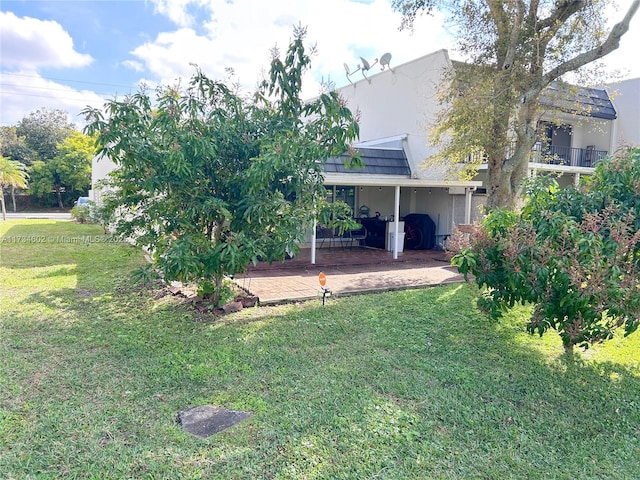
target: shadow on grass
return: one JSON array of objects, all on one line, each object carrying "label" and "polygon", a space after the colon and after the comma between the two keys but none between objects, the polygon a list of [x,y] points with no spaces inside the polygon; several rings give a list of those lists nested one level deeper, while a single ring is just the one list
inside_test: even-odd
[{"label": "shadow on grass", "polygon": [[[495,324],[477,311],[472,289],[459,285],[331,300],[325,308],[314,302],[265,310],[246,310],[209,323],[195,323],[194,313],[169,301],[154,301],[142,292],[103,287],[100,299],[82,298],[66,287],[32,293],[20,303],[26,311],[43,305],[54,310],[63,302],[64,315],[74,323],[63,326],[50,325],[43,339],[41,323],[5,320],[7,344],[31,345],[29,352],[10,347],[6,372],[10,373],[11,385],[0,402],[7,419],[26,411],[24,423],[5,429],[7,441],[0,441],[0,466],[18,478],[30,469],[65,471],[80,477],[89,463],[93,476],[133,475],[170,478],[390,478],[633,478],[640,469],[640,403],[638,370],[610,362],[580,361],[572,363],[545,357],[535,336],[523,340],[518,315]],[[202,443],[186,435],[173,423],[177,410],[206,403],[254,412],[253,419]],[[103,245],[92,254],[76,259],[79,288],[96,288],[92,276],[111,276],[119,254]],[[55,357],[53,368],[42,360]],[[55,270],[66,276],[67,266]],[[18,261],[15,268],[28,268]],[[53,441],[59,449],[47,448]]]},{"label": "shadow on grass", "polygon": [[[261,384],[286,424],[280,435],[292,438],[281,447],[289,452],[289,461],[304,455],[303,444],[324,443],[326,463],[337,453],[351,458],[355,479],[383,472],[385,478],[401,478],[411,472],[427,472],[430,476],[460,478],[624,478],[638,470],[640,406],[635,396],[640,386],[639,372],[614,364],[549,362],[538,350],[522,342],[517,328],[503,325],[498,328],[474,309],[474,300],[466,287],[452,287],[419,292],[403,292],[341,300],[324,309],[303,307],[254,331],[244,348],[254,353],[253,368],[260,371]],[[343,470],[326,467],[325,476],[342,475]],[[251,391],[252,387],[241,376],[233,380]],[[375,459],[361,460],[375,450]],[[227,391],[220,399],[229,400]]]}]

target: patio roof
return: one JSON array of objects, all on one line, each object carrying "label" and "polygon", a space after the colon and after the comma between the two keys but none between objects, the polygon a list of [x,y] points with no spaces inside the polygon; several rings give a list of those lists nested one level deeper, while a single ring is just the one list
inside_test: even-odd
[{"label": "patio roof", "polygon": [[[433,187],[440,187],[444,188],[453,187],[482,187],[482,181],[453,181],[438,179],[420,179],[413,175],[404,149],[400,147],[380,146],[374,146],[368,141],[369,145],[356,147],[365,165],[362,169],[350,169],[344,166],[346,155],[329,158],[325,165],[325,183],[333,185],[368,186]],[[388,140],[390,144],[400,141],[402,137],[394,137],[390,139],[377,140],[377,142]]]},{"label": "patio roof", "polygon": [[396,175],[410,177],[411,173],[407,157],[403,149],[399,148],[359,147],[357,149],[364,163],[364,167],[359,169],[350,169],[344,166],[346,156],[334,157],[329,158],[325,165],[325,173],[346,173],[354,175]]}]

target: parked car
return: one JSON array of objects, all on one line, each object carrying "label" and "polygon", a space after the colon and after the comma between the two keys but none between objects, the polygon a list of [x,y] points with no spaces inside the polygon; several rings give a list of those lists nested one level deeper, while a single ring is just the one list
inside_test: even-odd
[{"label": "parked car", "polygon": [[89,206],[90,198],[88,197],[80,197],[74,202],[74,206],[80,206],[84,205]]}]

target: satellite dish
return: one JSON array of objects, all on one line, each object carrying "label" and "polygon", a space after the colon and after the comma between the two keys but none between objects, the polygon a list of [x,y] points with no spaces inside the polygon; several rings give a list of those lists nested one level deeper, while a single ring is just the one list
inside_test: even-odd
[{"label": "satellite dish", "polygon": [[388,53],[383,54],[381,58],[380,59],[380,64],[383,70],[384,70],[385,67],[389,67],[389,64],[392,56],[391,53],[387,52]]},{"label": "satellite dish", "polygon": [[362,57],[360,57],[360,58],[362,62],[362,70],[365,71],[369,70],[371,67],[368,61]]},{"label": "satellite dish", "polygon": [[344,63],[344,68],[346,72],[346,74],[348,77],[351,73],[349,66],[348,67],[347,63]]}]

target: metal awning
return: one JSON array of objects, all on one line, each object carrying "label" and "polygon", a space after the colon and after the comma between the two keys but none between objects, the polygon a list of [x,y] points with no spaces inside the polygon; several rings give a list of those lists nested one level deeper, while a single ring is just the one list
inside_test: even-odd
[{"label": "metal awning", "polygon": [[326,173],[337,173],[359,175],[388,175],[411,176],[411,171],[406,154],[402,148],[356,147],[357,150],[364,164],[362,168],[357,168],[351,169],[344,166],[346,155],[329,158],[325,164],[324,169]]},{"label": "metal awning", "polygon": [[613,120],[617,118],[617,113],[613,104],[608,94],[605,89],[579,87],[567,85],[562,85],[557,82],[554,82],[542,91],[540,98],[540,104],[547,107],[556,108],[568,113],[602,119]]}]

